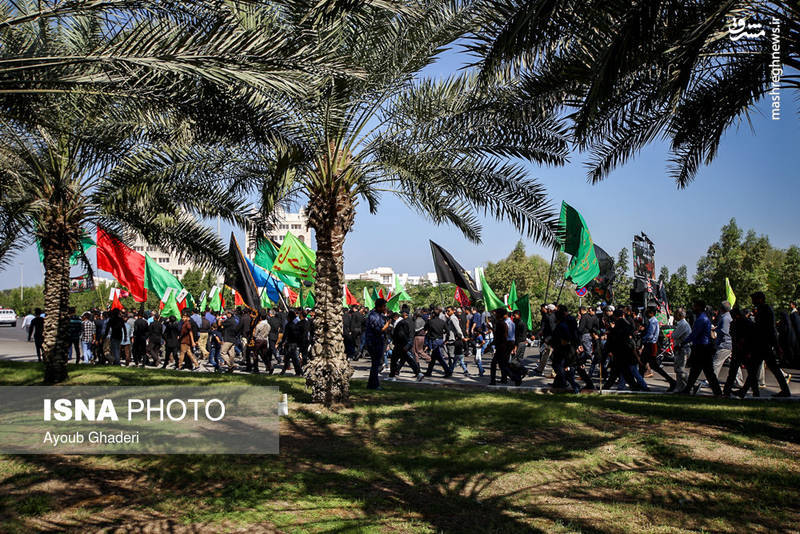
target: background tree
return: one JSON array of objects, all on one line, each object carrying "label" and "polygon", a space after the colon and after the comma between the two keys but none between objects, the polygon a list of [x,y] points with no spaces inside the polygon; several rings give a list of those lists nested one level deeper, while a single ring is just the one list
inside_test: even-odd
[{"label": "background tree", "polygon": [[[314,98],[288,99],[284,116],[291,120],[278,147],[243,139],[230,150],[231,158],[239,162],[242,187],[258,195],[260,219],[255,226],[265,233],[277,203],[305,199],[309,224],[315,231],[317,247],[316,260],[317,343],[313,350],[315,355],[305,370],[313,400],[327,404],[347,400],[352,370],[343,352],[341,305],[343,281],[343,244],[353,223],[358,202],[364,202],[371,213],[376,213],[382,193],[398,195],[406,204],[438,224],[448,222],[460,229],[468,238],[478,243],[482,232],[477,212],[508,221],[525,235],[543,242],[553,242],[556,222],[541,186],[526,176],[522,167],[508,162],[508,157],[558,165],[566,159],[566,142],[562,125],[537,105],[514,98],[511,81],[484,87],[471,72],[441,80],[425,79],[420,72],[456,41],[476,29],[474,2],[431,0],[423,2],[402,2],[399,11],[362,6],[358,17],[335,21],[317,33],[333,36],[325,41],[348,68],[364,75],[347,77],[328,77]],[[254,110],[243,110],[242,120],[251,120]]]},{"label": "background tree", "polygon": [[777,296],[776,305],[784,309],[788,309],[790,302],[796,302],[800,301],[800,248],[792,244],[785,252],[780,268],[774,270],[778,275],[773,286]]},{"label": "background tree", "polygon": [[630,274],[631,268],[629,253],[627,248],[623,247],[618,254],[615,264],[614,296],[614,306],[625,306],[630,304],[630,293],[633,288],[633,280]]},{"label": "background tree", "polygon": [[[5,3],[1,14],[0,50],[5,62],[0,81],[28,84],[27,90],[4,90],[0,99],[0,145],[0,264],[9,262],[13,253],[38,237],[44,252],[45,351],[47,383],[66,379],[66,312],[69,301],[69,257],[81,234],[99,224],[118,237],[137,233],[162,248],[205,264],[218,264],[225,251],[218,238],[200,222],[201,218],[219,215],[232,223],[244,225],[245,202],[217,170],[225,161],[200,156],[198,142],[230,129],[230,109],[246,102],[261,109],[258,131],[235,124],[240,133],[266,136],[281,118],[270,112],[270,102],[305,93],[313,77],[308,72],[313,69],[329,73],[326,52],[297,42],[297,33],[277,23],[277,14],[268,5],[248,3],[158,3],[157,12],[135,10],[146,2]],[[100,90],[65,91],[49,86],[63,81],[64,69],[77,64],[97,67],[67,72],[75,80],[112,80]],[[39,15],[41,6],[57,11],[44,24]],[[112,64],[126,72],[114,77],[104,68]],[[198,162],[190,176],[184,172],[188,161]],[[14,63],[27,65],[11,75]],[[104,5],[108,10],[81,7]],[[64,55],[76,60],[62,62]]]},{"label": "background tree", "polygon": [[722,227],[720,239],[709,247],[706,254],[698,260],[695,281],[696,295],[712,305],[718,305],[725,297],[725,278],[728,278],[739,302],[744,303],[749,301],[749,295],[756,291],[765,291],[770,302],[775,302],[775,294],[769,286],[768,274],[770,269],[769,254],[771,247],[766,236],[759,236],[751,229],[745,236],[733,217],[728,224]]},{"label": "background tree", "polygon": [[[545,302],[545,298],[548,276],[550,268],[549,261],[538,255],[526,256],[523,242],[519,241],[515,247],[507,257],[495,263],[489,262],[485,270],[486,280],[500,298],[509,292],[512,281],[516,283],[518,295],[528,294],[535,312],[538,312],[539,305]],[[559,303],[569,305],[574,312],[579,300],[575,293],[575,285],[568,281],[564,283],[563,274],[566,270],[569,261],[566,254],[558,252],[554,261],[550,287],[547,293],[547,300],[554,303],[560,295]],[[582,302],[589,305],[592,301],[591,297],[585,297]],[[560,290],[563,282],[564,289]]]},{"label": "background tree", "polygon": [[181,280],[181,282],[184,286],[192,295],[196,301],[198,307],[200,303],[198,300],[203,291],[210,292],[211,286],[205,286],[204,281],[204,274],[202,269],[198,268],[189,268],[184,274]]},{"label": "background tree", "polygon": [[681,306],[690,310],[691,302],[691,288],[688,279],[686,265],[681,265],[669,278],[666,284],[667,296],[671,310]]}]

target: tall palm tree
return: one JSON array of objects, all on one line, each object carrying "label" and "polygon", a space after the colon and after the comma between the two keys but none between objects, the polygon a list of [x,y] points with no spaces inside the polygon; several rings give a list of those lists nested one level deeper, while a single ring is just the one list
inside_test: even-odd
[{"label": "tall palm tree", "polygon": [[315,401],[330,404],[348,399],[351,369],[343,351],[342,325],[343,247],[360,202],[364,202],[371,213],[378,213],[381,194],[392,194],[435,223],[454,223],[471,241],[480,242],[481,228],[478,216],[484,214],[510,221],[515,228],[542,242],[553,242],[555,225],[542,187],[508,157],[548,164],[560,164],[566,160],[567,144],[561,124],[536,105],[516,99],[512,83],[481,87],[474,74],[466,73],[441,80],[427,79],[421,72],[452,44],[475,29],[474,2],[432,0],[404,3],[398,11],[367,7],[358,11],[358,18],[339,17],[319,32],[332,32],[331,47],[348,67],[364,76],[328,77],[314,98],[287,99],[285,116],[291,118],[284,135],[277,143],[242,142],[228,147],[234,180],[244,189],[257,194],[261,217],[255,226],[263,232],[276,204],[304,200],[309,223],[316,233],[316,345],[305,375]]},{"label": "tall palm tree", "polygon": [[[45,21],[23,22],[0,30],[1,49],[9,65],[17,58],[72,58],[85,68],[72,71],[73,61],[52,62],[45,68],[21,69],[16,87],[0,94],[0,263],[7,263],[15,252],[37,238],[42,245],[45,271],[45,380],[52,383],[66,380],[65,354],[69,279],[69,256],[91,224],[99,224],[117,236],[135,233],[164,248],[204,264],[219,266],[225,250],[214,233],[201,222],[203,218],[219,216],[240,226],[248,206],[217,173],[224,173],[225,161],[204,153],[197,142],[233,130],[229,115],[245,106],[259,106],[252,127],[239,120],[235,132],[266,144],[281,121],[272,104],[288,96],[299,98],[313,83],[312,68],[325,72],[336,67],[326,54],[299,42],[270,10],[254,4],[218,2],[214,12],[198,12],[181,27],[175,14],[148,18],[130,17],[109,30],[108,13],[78,11]],[[97,69],[87,65],[84,58],[103,55],[105,50],[120,61],[99,61]],[[66,92],[61,84],[71,76],[87,85]],[[198,159],[202,165],[192,165],[192,175],[183,170]]]},{"label": "tall palm tree", "polygon": [[[594,182],[602,179],[656,138],[668,139],[672,153],[670,174],[680,188],[692,181],[703,163],[708,164],[715,158],[722,135],[731,127],[749,119],[749,114],[762,104],[768,109],[772,101],[774,61],[782,72],[783,99],[788,99],[788,91],[800,88],[800,5],[796,1],[724,0],[637,0],[624,2],[557,0],[484,0],[482,25],[470,47],[479,57],[485,80],[495,76],[521,75],[520,95],[550,106],[561,107],[570,118],[576,147],[590,153],[588,178]],[[738,31],[740,22],[752,25],[745,36]]]}]

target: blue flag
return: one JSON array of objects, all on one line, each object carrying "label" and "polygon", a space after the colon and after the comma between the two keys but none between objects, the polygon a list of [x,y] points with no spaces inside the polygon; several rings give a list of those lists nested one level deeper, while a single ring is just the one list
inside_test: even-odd
[{"label": "blue flag", "polygon": [[257,287],[264,287],[268,285],[268,281],[270,277],[266,271],[262,268],[256,265],[249,259],[245,258],[249,269]]}]

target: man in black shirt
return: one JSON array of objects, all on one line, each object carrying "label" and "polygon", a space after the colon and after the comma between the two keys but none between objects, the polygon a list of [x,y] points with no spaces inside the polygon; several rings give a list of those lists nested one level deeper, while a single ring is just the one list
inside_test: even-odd
[{"label": "man in black shirt", "polygon": [[[164,327],[161,318],[157,313],[153,317],[153,321],[148,326],[148,335],[147,354],[152,361],[152,365],[157,366],[160,364],[161,347],[163,343],[163,331]],[[148,357],[146,357],[143,363],[143,367],[147,364]]]},{"label": "man in black shirt", "polygon": [[634,376],[631,369],[637,362],[632,336],[634,332],[632,325],[624,318],[622,308],[613,311],[613,319],[609,320],[610,329],[608,330],[605,351],[611,358],[609,375],[602,387],[609,390],[622,376],[631,389],[635,391],[642,390],[641,386]]},{"label": "man in black shirt", "polygon": [[110,340],[110,346],[113,365],[120,365],[120,360],[121,344],[126,334],[126,327],[125,322],[121,317],[119,309],[112,309],[110,315],[107,326],[106,333]]},{"label": "man in black shirt", "polygon": [[34,312],[35,317],[30,324],[31,331],[35,344],[37,357],[37,361],[41,362],[43,354],[42,350],[44,338],[44,317],[42,317],[42,311],[40,308],[36,308]]},{"label": "man in black shirt", "polygon": [[755,321],[757,328],[757,350],[760,354],[758,355],[764,362],[775,377],[781,390],[775,397],[787,397],[791,396],[787,381],[777,361],[776,351],[778,347],[778,343],[774,312],[771,307],[766,303],[764,293],[759,291],[752,294],[751,299],[755,310]]},{"label": "man in black shirt", "polygon": [[174,358],[176,370],[178,367],[178,363],[179,341],[182,323],[177,321],[175,316],[170,316],[164,326],[165,352],[165,358],[162,365],[162,369],[167,367],[172,358],[173,360]]},{"label": "man in black shirt", "polygon": [[223,337],[223,341],[220,354],[226,362],[228,366],[227,373],[232,373],[235,368],[235,349],[238,339],[238,326],[236,321],[233,317],[233,313],[229,310],[225,312],[225,318],[222,322],[221,326]]},{"label": "man in black shirt", "polygon": [[280,375],[285,375],[290,359],[296,376],[302,375],[302,366],[298,356],[299,354],[300,346],[303,342],[304,334],[304,329],[294,311],[290,311],[287,316],[287,323],[284,328],[284,334],[282,343],[283,347],[284,359],[283,366]]},{"label": "man in black shirt", "polygon": [[431,348],[431,359],[428,368],[425,373],[425,376],[432,376],[434,366],[438,361],[444,370],[444,378],[452,376],[452,370],[445,361],[442,354],[444,350],[444,336],[447,328],[444,320],[440,318],[441,309],[435,309],[426,325],[427,335],[428,342]]},{"label": "man in black shirt", "polygon": [[404,363],[408,363],[419,382],[424,376],[421,372],[418,364],[411,354],[411,350],[414,334],[414,319],[409,317],[409,310],[408,306],[404,306],[401,315],[394,314],[392,318],[394,325],[392,333],[392,341],[393,345],[390,366],[390,371],[389,380],[394,381]]},{"label": "man in black shirt", "polygon": [[269,346],[268,350],[268,354],[270,358],[274,357],[279,364],[280,362],[280,356],[277,349],[280,335],[284,332],[284,323],[280,316],[277,315],[274,309],[270,309],[268,313],[268,321],[270,325],[270,331],[268,337]]},{"label": "man in black shirt", "polygon": [[147,360],[146,351],[146,343],[148,335],[149,326],[147,320],[143,318],[139,312],[136,312],[133,330],[132,350],[133,354],[134,364],[137,365],[141,364],[144,368]]},{"label": "man in black shirt", "polygon": [[69,307],[69,330],[70,348],[67,357],[68,362],[74,350],[76,357],[76,364],[80,363],[82,350],[81,345],[81,334],[83,329],[82,320],[76,313],[76,307]]}]

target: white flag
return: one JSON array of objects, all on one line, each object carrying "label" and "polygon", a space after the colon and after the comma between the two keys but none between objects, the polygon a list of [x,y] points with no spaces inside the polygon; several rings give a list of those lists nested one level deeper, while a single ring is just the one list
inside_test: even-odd
[{"label": "white flag", "polygon": [[166,290],[161,298],[161,302],[162,302],[166,303],[174,290],[175,289],[171,287],[167,287]]},{"label": "white flag", "polygon": [[120,290],[119,288],[111,288],[108,300],[113,300],[115,296],[116,295],[117,295]]},{"label": "white flag", "polygon": [[184,300],[188,294],[189,293],[187,289],[183,288],[178,294],[176,297],[176,301],[180,303],[184,301]]}]

